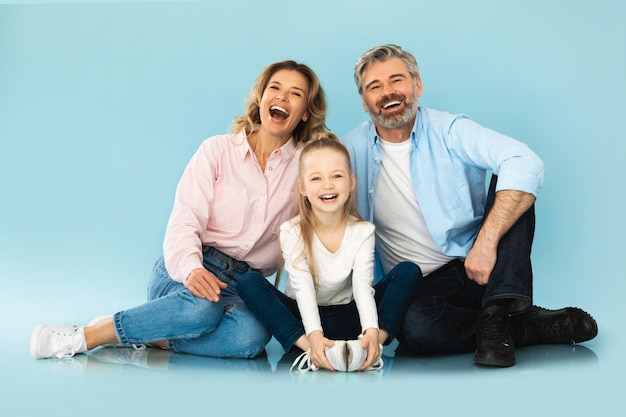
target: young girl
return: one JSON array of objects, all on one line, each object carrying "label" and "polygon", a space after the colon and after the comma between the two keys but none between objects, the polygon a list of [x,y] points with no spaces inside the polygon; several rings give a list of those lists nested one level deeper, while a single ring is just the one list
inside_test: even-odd
[{"label": "young girl", "polygon": [[284,294],[266,280],[254,274],[242,274],[238,283],[239,294],[251,311],[288,352],[295,346],[304,351],[299,368],[315,370],[319,368],[347,371],[374,369],[380,367],[381,345],[390,343],[400,328],[406,308],[413,297],[421,278],[419,267],[413,263],[401,262],[373,288],[375,232],[374,225],[362,219],[358,213],[354,196],[355,178],[351,171],[349,154],[333,133],[324,133],[312,141],[303,149],[299,163],[297,216],[281,225],[280,242],[286,271],[288,275]]}]

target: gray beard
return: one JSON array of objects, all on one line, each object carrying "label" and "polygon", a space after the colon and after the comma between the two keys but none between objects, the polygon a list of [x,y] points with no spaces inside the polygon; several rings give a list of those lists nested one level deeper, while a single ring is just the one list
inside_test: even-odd
[{"label": "gray beard", "polygon": [[386,129],[396,129],[404,127],[411,122],[417,113],[418,105],[417,101],[412,102],[405,102],[406,106],[403,112],[399,114],[391,116],[383,116],[380,112],[375,109],[369,109],[370,116],[374,124],[382,127]]}]

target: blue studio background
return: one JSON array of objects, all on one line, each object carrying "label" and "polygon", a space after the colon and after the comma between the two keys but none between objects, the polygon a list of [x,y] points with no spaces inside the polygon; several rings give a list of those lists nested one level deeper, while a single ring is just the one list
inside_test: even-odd
[{"label": "blue studio background", "polygon": [[[3,409],[14,415],[85,415],[88,406],[98,415],[138,411],[192,413],[231,410],[237,415],[255,410],[263,416],[307,412],[438,412],[448,415],[476,406],[483,414],[584,415],[624,415],[621,378],[626,368],[621,350],[624,343],[624,275],[625,149],[624,115],[626,110],[625,3],[620,0],[536,0],[514,1],[481,0],[287,1],[0,1],[0,359]],[[464,114],[484,125],[528,143],[547,163],[545,183],[537,202],[537,226],[534,249],[535,303],[552,309],[572,304],[589,310],[599,322],[600,336],[585,345],[598,359],[594,366],[534,364],[532,355],[506,371],[471,368],[471,355],[438,363],[440,370],[429,368],[373,383],[363,379],[336,387],[328,382],[303,384],[229,373],[227,378],[218,372],[172,373],[107,368],[101,372],[77,373],[53,368],[52,361],[35,361],[28,356],[28,340],[33,327],[42,322],[84,324],[88,319],[142,303],[151,266],[161,252],[161,244],[175,189],[184,166],[204,138],[228,131],[233,117],[243,112],[244,101],[259,72],[270,62],[291,58],[305,63],[317,71],[329,101],[328,126],[340,136],[366,118],[352,78],[353,63],[364,50],[382,43],[397,43],[416,55],[425,87],[421,105]]]}]

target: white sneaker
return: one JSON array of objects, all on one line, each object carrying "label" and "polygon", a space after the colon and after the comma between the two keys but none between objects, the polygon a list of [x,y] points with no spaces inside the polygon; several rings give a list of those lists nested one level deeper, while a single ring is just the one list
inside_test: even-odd
[{"label": "white sneaker", "polygon": [[358,371],[361,366],[367,357],[367,350],[361,346],[361,340],[360,339],[356,340],[351,340],[346,342],[347,360],[346,358],[347,366],[347,371],[350,372]]},{"label": "white sneaker", "polygon": [[[346,371],[346,341],[341,340],[337,341],[333,341],[334,345],[330,347],[325,348],[325,353],[329,362],[336,371]],[[290,373],[296,366],[298,371],[302,372],[317,371],[320,369],[315,365],[314,365],[310,358],[310,348],[304,352],[295,359],[290,369]]]},{"label": "white sneaker", "polygon": [[[367,357],[367,349],[362,348],[362,336],[360,335],[357,340],[351,340],[346,342],[347,357],[346,360],[348,372],[358,371]],[[381,356],[383,348],[380,344],[380,354],[377,360],[363,371],[377,370],[383,367],[384,363]]]},{"label": "white sneaker", "polygon": [[40,325],[35,328],[32,334],[30,341],[30,353],[32,357],[37,359],[44,358],[55,358],[72,357],[77,353],[81,353],[87,351],[83,330],[73,325]]},{"label": "white sneaker", "polygon": [[342,340],[334,341],[334,345],[325,349],[325,353],[328,360],[333,367],[337,371],[341,371],[345,372],[347,369],[347,349],[346,341]]}]

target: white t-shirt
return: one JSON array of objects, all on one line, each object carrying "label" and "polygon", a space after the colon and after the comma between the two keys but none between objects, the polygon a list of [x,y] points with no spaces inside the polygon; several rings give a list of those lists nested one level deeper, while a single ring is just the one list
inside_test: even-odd
[{"label": "white t-shirt", "polygon": [[374,204],[374,222],[378,226],[376,230],[376,246],[385,274],[402,261],[410,261],[419,265],[424,276],[455,258],[444,255],[435,243],[426,225],[419,202],[416,198],[410,172],[410,154],[411,144],[410,140],[400,143],[391,143],[380,139],[380,145],[382,156],[382,161],[376,184],[376,196]]},{"label": "white t-shirt", "polygon": [[304,257],[300,257],[303,247],[299,223],[299,215],[281,225],[280,234],[280,242],[285,264],[285,269],[288,274],[285,290],[286,295],[296,300],[307,336],[314,330],[322,330],[318,306],[339,305],[347,304],[354,298],[359,314],[362,329],[374,328],[378,329],[378,319],[372,284],[374,276],[374,264],[375,226],[369,222],[352,222],[347,225],[341,246],[336,252],[330,252],[315,235],[312,244],[318,281],[318,286],[315,288],[308,264]]}]

